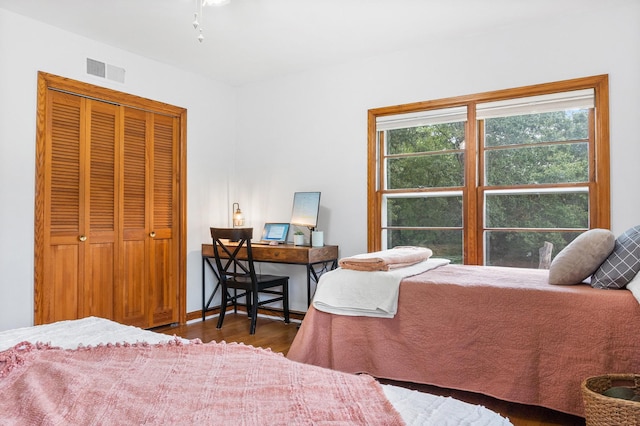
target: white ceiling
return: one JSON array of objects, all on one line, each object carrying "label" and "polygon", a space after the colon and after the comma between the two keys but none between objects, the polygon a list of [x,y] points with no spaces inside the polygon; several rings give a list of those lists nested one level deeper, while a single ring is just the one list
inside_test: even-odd
[{"label": "white ceiling", "polygon": [[506,26],[517,26],[525,21],[543,19],[578,11],[591,11],[610,6],[612,1],[593,0],[231,0],[230,4],[220,7],[205,6],[202,24],[205,40],[200,44],[192,24],[197,0],[0,0],[0,7],[125,50],[179,67],[195,71],[231,85],[239,85],[318,67],[343,63],[356,59],[438,42],[439,38],[463,33],[472,34]]}]

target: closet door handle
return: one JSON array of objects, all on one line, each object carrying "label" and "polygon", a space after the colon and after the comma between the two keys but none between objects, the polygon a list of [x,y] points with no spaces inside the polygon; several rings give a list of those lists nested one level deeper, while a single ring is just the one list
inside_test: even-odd
[{"label": "closet door handle", "polygon": [[87,240],[87,237],[84,235],[82,235],[78,237],[78,240],[81,242],[83,242]]},{"label": "closet door handle", "polygon": [[149,235],[151,238],[155,238],[156,234],[153,230]]}]

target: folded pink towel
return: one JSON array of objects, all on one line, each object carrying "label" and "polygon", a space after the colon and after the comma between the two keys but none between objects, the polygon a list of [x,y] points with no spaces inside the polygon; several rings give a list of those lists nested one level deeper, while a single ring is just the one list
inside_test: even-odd
[{"label": "folded pink towel", "polygon": [[432,250],[424,247],[406,246],[399,246],[392,249],[356,255],[355,256],[343,258],[339,260],[339,266],[345,269],[349,269],[361,271],[385,271],[410,266],[428,259],[433,255]]}]

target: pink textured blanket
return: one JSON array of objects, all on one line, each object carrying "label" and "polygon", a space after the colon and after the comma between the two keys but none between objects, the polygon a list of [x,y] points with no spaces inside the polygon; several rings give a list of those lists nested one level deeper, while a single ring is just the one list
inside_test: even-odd
[{"label": "pink textured blanket", "polygon": [[409,246],[400,246],[392,249],[346,257],[339,260],[339,266],[345,269],[350,269],[360,271],[387,271],[394,269],[410,266],[426,260],[432,256],[432,252],[429,248]]},{"label": "pink textured blanket", "polygon": [[70,424],[86,425],[157,424],[185,425],[202,424],[341,424],[345,423],[399,425],[403,423],[399,415],[385,397],[379,384],[369,376],[355,376],[289,361],[280,354],[243,345],[219,343],[182,345],[178,342],[164,345],[112,345],[66,350],[26,342],[0,354],[0,424],[39,425]]},{"label": "pink textured blanket", "polygon": [[635,373],[640,371],[640,306],[628,290],[598,290],[587,285],[557,286],[548,284],[548,270],[543,270],[457,265],[447,265],[404,279],[400,285],[397,315],[392,319],[333,315],[310,308],[287,355],[289,359],[350,372],[365,372],[376,377],[427,384],[487,394],[504,400],[546,407],[573,414],[584,415],[580,386],[584,378],[609,373]]}]

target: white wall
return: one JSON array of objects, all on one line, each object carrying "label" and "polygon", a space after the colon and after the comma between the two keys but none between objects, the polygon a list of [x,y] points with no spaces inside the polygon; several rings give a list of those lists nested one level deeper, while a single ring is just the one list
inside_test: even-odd
[{"label": "white wall", "polygon": [[[260,228],[264,221],[288,221],[294,191],[322,190],[319,230],[325,231],[325,243],[340,245],[340,256],[366,251],[366,185],[367,109],[385,106],[608,73],[610,84],[612,181],[612,224],[615,234],[640,223],[640,179],[637,166],[640,150],[636,127],[640,120],[640,1],[612,0],[608,11],[553,18],[485,33],[435,40],[428,46],[258,83],[235,89],[53,28],[0,9],[0,225],[0,330],[33,324],[33,237],[36,80],[37,69],[188,108],[188,233],[187,312],[200,309],[200,243],[209,241],[208,226],[228,225],[231,202],[239,201],[249,225]],[[127,83],[123,85],[86,77],[83,63],[87,56],[127,68]],[[292,275],[292,310],[305,310],[306,302],[304,267],[263,266],[263,270],[274,270]],[[216,167],[228,167],[228,172],[213,172]],[[235,130],[237,117],[243,121]]]},{"label": "white wall", "polygon": [[[291,75],[279,79],[246,86],[239,90],[239,116],[247,123],[238,133],[238,156],[248,168],[237,169],[235,178],[237,197],[250,219],[258,223],[268,220],[286,220],[289,216],[293,191],[322,190],[322,207],[319,228],[325,231],[325,243],[339,245],[341,257],[366,251],[366,189],[367,109],[609,73],[610,90],[612,197],[612,229],[617,234],[640,223],[640,177],[637,164],[640,159],[640,144],[637,127],[640,122],[640,1],[619,1],[606,3],[615,6],[600,13],[585,14],[579,11],[573,16],[555,17],[479,34],[470,34],[451,39],[435,40],[424,48],[405,51],[329,68]],[[305,297],[299,286],[293,288],[294,309],[300,308]],[[271,164],[267,171],[253,171],[259,164]]]},{"label": "white wall", "polygon": [[[228,205],[228,177],[233,159],[233,142],[235,138],[235,119],[236,91],[230,87],[72,34],[0,9],[0,285],[0,330],[33,324],[33,268],[36,94],[37,74],[39,70],[180,106],[188,109],[187,180],[187,263],[187,312],[194,311],[201,307],[200,286],[200,243],[207,241],[209,223],[214,222],[227,225],[228,213],[218,207]],[[125,82],[121,84],[87,75],[85,71],[86,56],[127,69]]]}]

